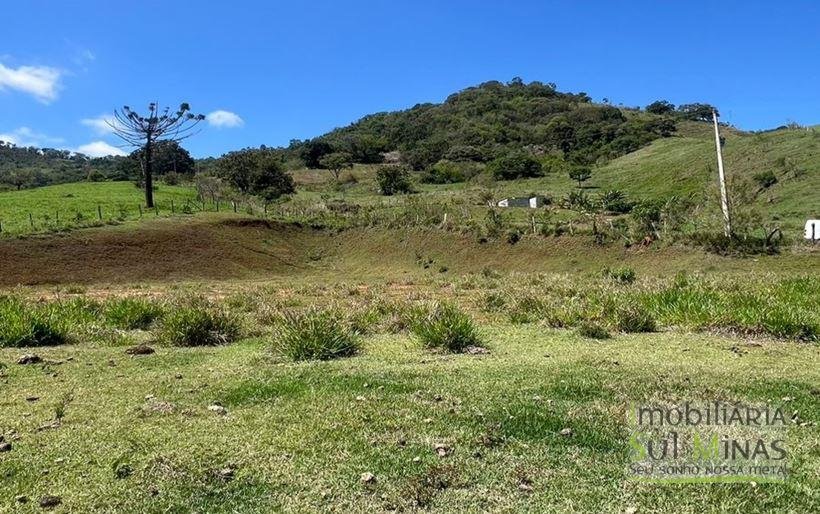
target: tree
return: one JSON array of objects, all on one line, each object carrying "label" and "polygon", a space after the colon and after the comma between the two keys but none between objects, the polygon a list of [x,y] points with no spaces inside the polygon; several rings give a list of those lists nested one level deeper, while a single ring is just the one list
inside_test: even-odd
[{"label": "tree", "polygon": [[407,169],[401,166],[381,166],[377,172],[377,180],[382,194],[388,196],[400,193],[412,193],[413,190]]},{"label": "tree", "polygon": [[528,178],[542,176],[542,168],[541,163],[526,151],[514,151],[496,159],[489,164],[489,168],[492,172],[496,180],[510,180],[520,178]]},{"label": "tree", "polygon": [[569,171],[569,178],[578,182],[578,187],[581,188],[582,187],[582,183],[586,181],[591,178],[591,170],[587,167],[581,166],[577,166]]},{"label": "tree", "polygon": [[665,100],[658,100],[646,106],[646,111],[653,114],[662,115],[669,114],[674,112],[675,108],[674,104],[671,103]]},{"label": "tree", "polygon": [[332,146],[326,141],[319,139],[314,139],[309,141],[305,141],[302,145],[299,154],[307,168],[315,169],[321,167],[320,159],[324,156],[333,152],[334,150]]},{"label": "tree", "polygon": [[224,154],[216,164],[217,174],[242,193],[257,195],[268,201],[274,200],[285,194],[289,194],[295,192],[295,187],[292,177],[284,171],[278,155],[273,150],[265,149],[245,149]]},{"label": "tree", "polygon": [[716,113],[717,111],[711,104],[696,103],[688,104],[680,105],[677,110],[678,114],[685,119],[696,121],[712,121],[712,115],[713,109]]},{"label": "tree", "polygon": [[[152,170],[155,175],[163,175],[169,172],[173,172],[180,175],[193,175],[195,171],[195,162],[187,150],[180,146],[178,142],[171,140],[167,140],[155,142],[152,154]],[[145,147],[133,151],[128,157],[142,164],[144,158]]]},{"label": "tree", "polygon": [[204,115],[191,113],[189,103],[181,103],[177,111],[171,112],[169,108],[161,109],[158,103],[153,102],[148,105],[148,115],[142,116],[126,105],[120,110],[114,110],[114,121],[106,123],[110,126],[114,133],[129,145],[142,149],[142,164],[144,180],[146,206],[150,208],[154,206],[153,199],[153,152],[157,144],[169,141],[178,142],[195,134],[194,130],[200,121],[205,119]]},{"label": "tree", "polygon": [[351,154],[344,152],[333,152],[322,157],[319,161],[321,166],[332,171],[336,180],[338,181],[340,177],[341,169],[352,168],[353,164]]}]

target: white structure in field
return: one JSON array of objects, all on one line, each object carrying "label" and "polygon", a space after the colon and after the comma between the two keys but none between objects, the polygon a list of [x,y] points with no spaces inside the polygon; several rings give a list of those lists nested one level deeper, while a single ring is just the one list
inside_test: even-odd
[{"label": "white structure in field", "polygon": [[805,227],[805,231],[804,238],[810,240],[815,241],[820,240],[820,219],[811,219],[806,222]]},{"label": "white structure in field", "polygon": [[545,204],[544,199],[540,197],[533,197],[529,198],[510,198],[499,201],[496,205],[499,207],[510,207],[539,208]]}]

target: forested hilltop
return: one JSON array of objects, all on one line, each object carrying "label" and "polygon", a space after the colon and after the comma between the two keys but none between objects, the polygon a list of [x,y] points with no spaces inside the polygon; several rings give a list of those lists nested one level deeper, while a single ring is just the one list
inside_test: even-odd
[{"label": "forested hilltop", "polygon": [[494,80],[455,93],[439,104],[420,104],[406,110],[369,115],[350,125],[309,141],[292,143],[290,150],[299,149],[299,155],[309,167],[322,167],[322,156],[335,152],[345,152],[355,163],[380,163],[384,153],[399,152],[393,156],[417,170],[427,169],[441,160],[487,162],[521,150],[542,159],[547,167],[565,164],[590,165],[629,153],[658,138],[674,134],[676,119],[707,120],[711,114],[711,106],[703,104],[688,104],[675,109],[669,102],[659,101],[649,105],[646,110],[594,103],[586,93],[570,93],[558,91],[555,85],[538,82],[525,83],[517,78],[505,84]]}]

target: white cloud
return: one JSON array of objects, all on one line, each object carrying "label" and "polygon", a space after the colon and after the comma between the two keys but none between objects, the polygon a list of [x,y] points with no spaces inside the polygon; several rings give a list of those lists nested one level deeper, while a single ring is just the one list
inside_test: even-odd
[{"label": "white cloud", "polygon": [[60,85],[61,71],[55,68],[40,66],[21,66],[15,69],[7,67],[0,63],[0,90],[7,89],[17,90],[31,95],[43,103],[49,103],[57,98]]},{"label": "white cloud", "polygon": [[208,114],[206,118],[208,123],[212,126],[222,128],[232,128],[244,125],[244,120],[236,114],[232,112],[223,110],[217,110]]},{"label": "white cloud", "polygon": [[54,147],[63,143],[65,139],[58,137],[54,137],[41,133],[36,132],[28,127],[20,127],[8,133],[0,133],[0,141],[4,141],[20,147]]},{"label": "white cloud", "polygon": [[103,135],[113,133],[115,127],[119,126],[119,124],[116,120],[113,115],[108,115],[104,114],[93,118],[86,118],[81,120],[81,124],[92,128],[96,134]]},{"label": "white cloud", "polygon": [[118,156],[123,156],[127,155],[123,150],[103,141],[95,141],[93,142],[79,146],[75,151],[91,157],[102,157],[111,155]]}]

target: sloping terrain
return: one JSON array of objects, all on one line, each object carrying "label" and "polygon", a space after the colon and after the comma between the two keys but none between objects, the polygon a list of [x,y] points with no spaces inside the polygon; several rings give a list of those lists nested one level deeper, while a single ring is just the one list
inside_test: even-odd
[{"label": "sloping terrain", "polygon": [[370,277],[397,278],[419,274],[435,274],[480,272],[486,269],[503,271],[596,273],[606,266],[630,265],[645,273],[667,276],[682,270],[733,271],[752,270],[807,271],[817,264],[818,256],[812,253],[744,259],[726,258],[694,250],[670,247],[626,249],[619,245],[595,246],[586,238],[526,238],[514,245],[501,241],[480,242],[474,237],[436,229],[399,231],[382,229],[354,229],[338,232],[316,230],[298,225],[278,223],[232,215],[204,215],[191,219],[163,219],[119,226],[84,229],[62,234],[0,240],[0,286],[51,284],[103,284],[172,281],[248,279],[302,276],[340,280],[362,280]]},{"label": "sloping terrain", "polygon": [[[730,185],[745,191],[746,200],[761,208],[764,213],[790,227],[801,226],[806,218],[817,215],[820,207],[820,126],[755,133],[746,133],[728,129],[721,131],[725,139],[724,160]],[[717,194],[717,172],[713,133],[708,123],[689,123],[681,125],[681,134],[675,137],[660,139],[641,149],[612,161],[594,173],[594,183],[603,188],[619,188],[638,198],[655,198],[692,195]],[[770,170],[778,180],[768,188],[761,187],[755,179],[756,175]]]}]

